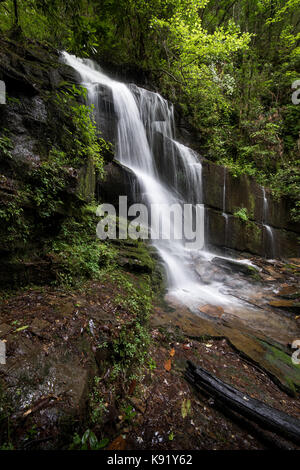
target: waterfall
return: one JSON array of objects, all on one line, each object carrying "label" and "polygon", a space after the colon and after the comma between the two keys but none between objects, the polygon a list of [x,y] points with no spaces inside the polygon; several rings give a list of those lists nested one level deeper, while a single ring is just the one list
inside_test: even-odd
[{"label": "waterfall", "polygon": [[[266,188],[262,187],[263,201],[263,221],[262,221],[265,232],[267,236],[266,239],[269,242],[271,250],[270,249],[271,257],[271,258],[275,258],[276,254],[276,246],[274,234],[273,230],[270,225],[267,224],[268,218],[268,201],[265,189]],[[268,247],[266,247],[266,255],[268,252]]]},{"label": "waterfall", "polygon": [[[198,205],[198,216],[204,233],[204,211],[202,189],[202,164],[195,152],[175,140],[175,126],[173,106],[158,94],[132,85],[126,85],[110,78],[104,74],[99,66],[90,60],[80,59],[63,52],[65,62],[74,68],[80,74],[82,86],[88,90],[88,102],[94,105],[96,122],[99,97],[99,85],[106,86],[112,91],[114,107],[118,123],[117,145],[115,158],[131,170],[138,179],[142,199],[151,209],[151,233],[162,235],[160,221],[169,220],[169,228],[174,237],[170,239],[160,237],[151,239],[165,264],[171,295],[188,305],[201,301],[207,302],[211,301],[226,304],[232,303],[232,298],[221,293],[222,284],[215,283],[208,285],[201,283],[193,262],[197,249],[187,248],[180,234],[181,230],[174,218],[170,218],[170,208],[174,204],[188,204]],[[161,147],[157,149],[157,141],[161,141]],[[184,214],[192,220],[192,214]]]},{"label": "waterfall", "polygon": [[225,219],[225,228],[224,243],[225,247],[227,246],[228,238],[228,231],[229,217],[227,213],[226,212],[226,176],[227,174],[226,167],[224,167],[224,171],[223,188],[223,206],[222,204],[223,210],[222,215]]}]

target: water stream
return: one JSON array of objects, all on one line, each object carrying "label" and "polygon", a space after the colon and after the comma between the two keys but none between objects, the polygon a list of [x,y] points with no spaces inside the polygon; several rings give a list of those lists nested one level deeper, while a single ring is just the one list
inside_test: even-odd
[{"label": "water stream", "polygon": [[[180,234],[181,227],[169,216],[172,203],[181,205],[188,203],[199,206],[200,221],[204,234],[205,218],[205,210],[203,204],[202,164],[198,155],[191,149],[176,141],[173,106],[158,94],[133,85],[127,85],[112,79],[102,72],[101,68],[93,62],[64,53],[64,60],[79,73],[82,85],[88,90],[88,102],[94,105],[96,121],[99,110],[99,86],[106,86],[111,90],[117,122],[116,159],[131,170],[136,176],[140,189],[140,199],[154,210],[154,216],[151,220],[151,232],[161,234],[161,225],[158,221],[169,220],[169,228],[173,234]],[[250,326],[282,339],[282,332],[287,331],[293,327],[292,323],[283,325],[279,320],[278,315],[268,310],[252,308],[247,301],[255,291],[248,282],[236,275],[232,275],[219,271],[212,262],[215,254],[206,251],[205,246],[200,250],[187,247],[183,238],[173,236],[169,239],[161,237],[152,240],[165,265],[169,285],[168,298],[187,307],[199,315],[199,306],[206,304],[221,305],[233,322],[237,318]],[[226,174],[224,174],[223,205],[223,214],[225,218],[226,184]],[[264,209],[267,213],[267,200],[264,193]],[[264,219],[264,224],[272,242],[272,238]],[[240,263],[250,263],[240,259]]]},{"label": "water stream", "polygon": [[[94,105],[96,115],[98,106],[99,84],[109,87],[112,93],[115,111],[118,119],[118,130],[116,159],[134,172],[138,179],[141,189],[143,200],[157,211],[153,218],[151,225],[152,232],[157,233],[161,231],[157,221],[170,219],[169,214],[171,204],[182,204],[187,203],[200,205],[198,214],[204,235],[205,213],[202,198],[202,164],[195,152],[182,144],[176,141],[174,133],[175,128],[173,106],[158,94],[133,85],[128,86],[111,78],[104,74],[99,66],[91,60],[79,59],[64,52],[64,60],[80,74],[82,85],[88,89],[88,102]],[[165,264],[169,283],[169,293],[187,304],[202,301],[206,302],[213,301],[225,305],[236,303],[236,299],[221,292],[224,287],[222,283],[214,282],[209,285],[202,284],[194,267],[195,250],[187,248],[183,240],[177,239],[175,235],[171,240],[152,240]],[[156,137],[159,133],[163,143],[160,158],[165,160],[168,168],[168,184],[158,170],[154,154]],[[182,229],[171,219],[171,234],[179,234]],[[170,144],[173,151],[165,152],[165,148],[170,149]]]}]

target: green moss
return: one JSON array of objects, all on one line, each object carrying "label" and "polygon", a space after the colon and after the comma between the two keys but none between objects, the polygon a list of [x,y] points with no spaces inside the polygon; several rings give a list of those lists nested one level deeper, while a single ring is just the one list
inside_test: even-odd
[{"label": "green moss", "polygon": [[94,197],[95,192],[96,178],[94,165],[93,160],[89,159],[85,167],[82,168],[79,175],[78,192],[80,197],[86,201],[91,201]]},{"label": "green moss", "polygon": [[251,237],[256,245],[260,245],[261,242],[262,230],[255,222],[247,220],[247,227],[246,229],[251,236]]},{"label": "green moss", "polygon": [[104,139],[100,137],[96,127],[96,124],[92,117],[93,107],[78,103],[78,99],[86,99],[87,90],[82,87],[77,88],[74,84],[70,87],[62,90],[52,98],[52,104],[56,113],[58,112],[60,116],[60,123],[62,128],[58,130],[56,120],[51,122],[55,134],[61,136],[60,147],[65,153],[70,164],[75,168],[79,168],[92,162],[95,170],[101,178],[104,174],[103,168],[104,162],[103,155],[111,150],[111,144],[107,143]]},{"label": "green moss", "polygon": [[261,341],[267,351],[265,356],[268,361],[277,368],[281,371],[284,381],[288,389],[294,394],[296,394],[296,391],[300,389],[300,365],[294,364],[292,361],[291,355],[286,354],[284,351],[263,341]]},{"label": "green moss", "polygon": [[[12,141],[4,128],[0,135],[0,157],[5,158],[5,163],[14,174],[13,187],[10,179],[2,174],[1,183],[9,190],[1,192],[0,207],[0,227],[1,249],[6,252],[5,266],[10,268],[11,281],[15,284],[27,282],[27,268],[19,269],[24,261],[37,261],[52,258],[56,278],[66,284],[72,284],[80,279],[99,277],[101,269],[115,257],[115,249],[96,239],[97,217],[87,219],[85,208],[94,198],[96,177],[96,172],[99,178],[103,177],[103,154],[112,148],[98,135],[95,124],[91,117],[91,108],[78,102],[84,95],[84,90],[71,86],[49,97],[47,103],[49,118],[49,128],[47,146],[49,150],[41,155],[41,160],[38,164],[17,163],[11,158]],[[38,271],[32,272],[34,276],[39,276]],[[38,283],[38,279],[33,280]]]}]

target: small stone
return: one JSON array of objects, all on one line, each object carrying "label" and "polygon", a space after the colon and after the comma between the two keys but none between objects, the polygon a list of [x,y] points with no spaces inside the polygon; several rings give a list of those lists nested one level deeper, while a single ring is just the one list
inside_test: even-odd
[{"label": "small stone", "polygon": [[31,324],[30,326],[30,330],[36,335],[39,336],[43,336],[43,332],[45,332],[46,328],[48,331],[50,327],[50,323],[42,319],[35,318]]}]

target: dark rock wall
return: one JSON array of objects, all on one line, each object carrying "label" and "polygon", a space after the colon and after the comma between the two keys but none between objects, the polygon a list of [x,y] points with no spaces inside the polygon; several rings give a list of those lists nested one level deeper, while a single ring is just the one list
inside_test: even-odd
[{"label": "dark rock wall", "polygon": [[[268,207],[264,218],[264,203],[262,187],[249,177],[245,175],[234,177],[223,167],[203,159],[203,188],[204,202],[207,207],[207,243],[220,247],[224,247],[268,257],[272,256],[272,251],[268,234],[263,224],[271,226],[273,232],[276,257],[281,258],[295,257],[299,256],[300,225],[293,222],[290,216],[290,201],[283,198],[277,201],[266,188]],[[225,229],[225,219],[223,215],[224,177],[226,171],[226,185],[225,212],[228,216],[227,233]],[[241,208],[247,209],[248,221],[244,221],[233,215]]]},{"label": "dark rock wall", "polygon": [[[52,270],[53,264],[47,257],[47,243],[56,237],[65,218],[70,215],[71,207],[80,207],[95,194],[95,179],[94,170],[89,163],[80,169],[68,168],[61,169],[66,185],[57,196],[57,210],[53,210],[49,217],[40,218],[33,203],[28,185],[33,173],[48,157],[50,150],[62,140],[63,124],[59,113],[53,104],[53,96],[67,85],[79,82],[79,76],[68,66],[62,63],[57,52],[37,44],[21,44],[0,38],[0,80],[4,80],[6,87],[6,104],[0,105],[0,137],[9,139],[9,149],[0,145],[0,275],[0,285],[10,286],[33,283],[43,283],[52,279],[53,274]],[[11,234],[7,232],[7,227],[11,230]],[[10,216],[11,220],[6,219]]]}]

